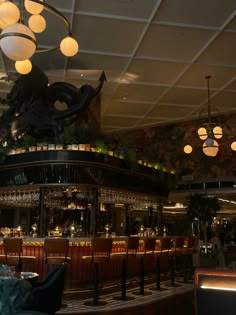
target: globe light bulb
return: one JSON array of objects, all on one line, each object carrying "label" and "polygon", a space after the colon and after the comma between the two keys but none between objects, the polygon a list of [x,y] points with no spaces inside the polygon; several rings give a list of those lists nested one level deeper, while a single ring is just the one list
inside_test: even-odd
[{"label": "globe light bulb", "polygon": [[[44,5],[42,4],[43,5],[34,2],[30,0],[25,0],[24,4],[25,8],[29,13],[34,14],[40,14],[44,8]],[[40,2],[44,3],[44,0],[39,0]]]},{"label": "globe light bulb", "polygon": [[215,126],[213,129],[213,133],[215,138],[217,139],[221,139],[223,135],[223,131],[221,127],[219,126]]},{"label": "globe light bulb", "polygon": [[35,14],[30,17],[28,21],[28,24],[31,30],[36,33],[40,33],[44,31],[46,27],[46,21],[43,16],[39,15],[40,14]]},{"label": "globe light bulb", "polygon": [[[6,27],[1,33],[0,45],[3,52],[7,57],[15,61],[22,61],[30,58],[34,53],[36,49],[36,40],[34,35],[32,31],[26,26],[20,23],[16,23],[16,24]],[[10,35],[10,33],[14,34],[15,35]],[[25,35],[26,37],[23,36]]]},{"label": "globe light bulb", "polygon": [[206,128],[202,127],[200,127],[197,132],[199,136],[200,139],[202,140],[206,140],[207,138],[208,137]]},{"label": "globe light bulb", "polygon": [[17,23],[20,17],[20,12],[17,6],[13,3],[9,1],[6,1],[0,4],[0,17],[1,23],[7,26]]},{"label": "globe light bulb", "polygon": [[60,49],[63,54],[68,57],[72,57],[73,56],[78,52],[79,48],[79,46],[76,40],[70,36],[67,36],[61,41],[60,45]]},{"label": "globe light bulb", "polygon": [[184,150],[185,153],[188,154],[192,153],[192,146],[190,145],[185,145]]},{"label": "globe light bulb", "polygon": [[236,141],[235,141],[231,143],[231,149],[234,151],[236,151]]},{"label": "globe light bulb", "polygon": [[26,74],[30,73],[32,69],[32,64],[30,60],[28,58],[27,60],[21,61],[16,61],[15,63],[15,67],[18,73],[25,75]]}]

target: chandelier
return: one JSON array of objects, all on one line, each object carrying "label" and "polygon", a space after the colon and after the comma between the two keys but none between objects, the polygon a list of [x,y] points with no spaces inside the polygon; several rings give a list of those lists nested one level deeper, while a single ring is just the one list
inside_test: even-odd
[{"label": "chandelier", "polygon": [[[65,16],[53,7],[45,2],[45,0],[20,0],[18,6],[12,1],[4,0],[0,0],[0,29],[2,29],[0,36],[0,43],[1,51],[5,56],[14,61],[16,70],[21,74],[26,74],[30,72],[32,68],[32,65],[30,59],[35,53],[43,52],[47,52],[59,49],[65,57],[72,57],[78,52],[79,46],[76,40],[72,36],[70,25]],[[44,10],[55,16],[59,17],[62,22],[65,26],[67,34],[56,47],[44,49],[37,49],[38,44],[35,35],[37,33],[42,33],[46,28],[46,21],[42,14]],[[29,17],[26,26],[25,21],[25,17]]]},{"label": "chandelier", "polygon": [[[203,123],[198,129],[197,132],[198,136],[201,141],[201,145],[203,153],[207,156],[212,157],[213,157],[217,156],[220,146],[220,142],[223,137],[225,134],[223,129],[220,125],[215,122],[212,121],[211,113],[210,94],[209,81],[211,77],[210,75],[209,75],[205,77],[207,81],[208,101],[208,105],[207,107],[208,111],[207,122]],[[192,153],[193,149],[192,145],[188,144],[184,146],[184,151],[187,155],[188,154]],[[231,142],[231,149],[236,152],[236,141]]]}]

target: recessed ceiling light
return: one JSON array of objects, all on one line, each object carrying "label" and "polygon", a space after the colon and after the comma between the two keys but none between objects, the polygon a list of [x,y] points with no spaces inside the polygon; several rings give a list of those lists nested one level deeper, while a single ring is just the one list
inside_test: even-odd
[{"label": "recessed ceiling light", "polygon": [[82,77],[85,75],[81,74],[79,75]]}]

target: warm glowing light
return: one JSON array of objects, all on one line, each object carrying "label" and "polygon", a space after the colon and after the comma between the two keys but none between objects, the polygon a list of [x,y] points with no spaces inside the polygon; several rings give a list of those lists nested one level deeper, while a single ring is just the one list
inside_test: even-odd
[{"label": "warm glowing light", "polygon": [[46,21],[42,15],[36,14],[31,16],[28,21],[28,24],[31,30],[36,33],[40,33],[44,31],[46,27]]},{"label": "warm glowing light", "polygon": [[[29,0],[25,0],[24,4],[25,6],[25,8],[29,13],[34,14],[40,14],[44,8],[44,6],[42,5]],[[43,0],[38,0],[43,3],[45,1]]]},{"label": "warm glowing light", "polygon": [[202,149],[203,153],[208,156],[213,157],[215,157],[217,154],[219,150],[219,146],[218,142],[210,138],[208,138],[203,144]]},{"label": "warm glowing light", "polygon": [[199,136],[200,139],[202,140],[206,140],[207,138],[208,137],[206,128],[202,127],[200,127],[197,132]]},{"label": "warm glowing light", "polygon": [[[26,26],[22,24],[18,23],[6,27],[1,33],[0,45],[3,52],[7,57],[15,61],[22,61],[30,58],[34,53],[36,49],[35,37],[32,31]],[[17,33],[20,35],[7,35],[10,33]],[[26,36],[30,38],[28,38],[22,37],[21,34],[25,35]]]},{"label": "warm glowing light", "polygon": [[28,58],[27,60],[21,61],[16,61],[15,63],[15,67],[18,72],[19,73],[25,75],[23,74],[28,74],[32,69],[32,64],[30,60]]},{"label": "warm glowing light", "polygon": [[190,145],[185,145],[184,150],[185,153],[188,154],[192,153],[192,146]]},{"label": "warm glowing light", "polygon": [[236,141],[235,141],[231,143],[231,149],[234,151],[236,151]]},{"label": "warm glowing light", "polygon": [[65,56],[70,57],[74,56],[78,51],[79,50],[79,46],[76,40],[70,36],[68,36],[62,40],[60,44],[60,47],[61,51]]},{"label": "warm glowing light", "polygon": [[203,286],[199,286],[203,289],[209,289],[216,290],[231,291],[236,291],[236,288],[234,287],[224,287],[218,286],[220,287],[216,286],[211,286],[201,285]]},{"label": "warm glowing light", "polygon": [[221,139],[223,135],[223,131],[221,127],[219,126],[217,126],[213,128],[213,133],[215,138],[217,139]]},{"label": "warm glowing light", "polygon": [[8,26],[13,24],[17,23],[20,17],[20,12],[17,6],[13,3],[9,1],[6,1],[1,4],[0,5],[0,15],[2,23]]}]

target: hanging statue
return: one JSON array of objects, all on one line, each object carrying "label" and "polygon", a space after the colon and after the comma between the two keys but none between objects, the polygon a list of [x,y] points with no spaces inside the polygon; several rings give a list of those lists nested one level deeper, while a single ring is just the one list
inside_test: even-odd
[{"label": "hanging statue", "polygon": [[[2,100],[2,103],[8,104],[9,108],[0,119],[0,141],[9,136],[12,140],[17,140],[21,139],[26,135],[30,135],[36,138],[47,136],[59,139],[63,137],[63,132],[64,126],[71,124],[78,119],[79,115],[87,109],[93,99],[98,95],[102,88],[103,84],[106,79],[104,71],[100,76],[99,83],[96,88],[86,84],[78,88],[68,83],[62,82],[57,82],[49,84],[48,79],[42,70],[34,65],[32,71],[28,74],[18,77],[11,91],[7,96],[6,100]],[[56,100],[67,105],[65,110],[60,110],[55,107]]]}]

